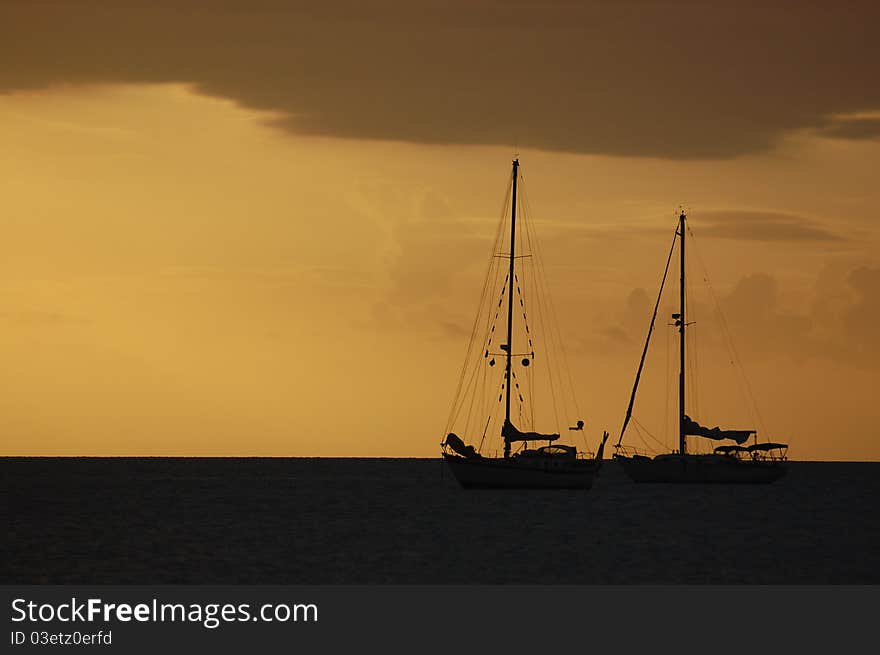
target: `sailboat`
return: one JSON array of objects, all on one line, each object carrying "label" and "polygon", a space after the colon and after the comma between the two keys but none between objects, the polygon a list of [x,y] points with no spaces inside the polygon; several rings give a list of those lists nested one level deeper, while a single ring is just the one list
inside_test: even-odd
[{"label": "sailboat", "polygon": [[[634,482],[675,483],[772,483],[786,474],[787,443],[758,442],[756,429],[723,429],[719,427],[709,428],[702,425],[687,414],[685,404],[685,332],[687,328],[685,298],[685,256],[686,214],[682,210],[667,261],[632,391],[613,459],[621,464],[624,471]],[[650,457],[621,445],[627,427],[632,417],[634,402],[676,241],[679,243],[680,267],[680,286],[679,311],[671,315],[679,334],[678,415],[679,450]],[[733,442],[720,445],[708,454],[692,453],[688,451],[687,437],[699,437],[719,441]],[[755,439],[752,444],[746,445],[751,438]]]},{"label": "sailboat", "polygon": [[[517,191],[520,180],[519,161],[517,157],[512,163],[510,218],[509,253],[498,252],[507,236],[503,233],[506,215],[499,226],[481,301],[445,436],[441,444],[443,460],[461,486],[467,488],[524,489],[589,489],[600,466],[605,442],[609,435],[605,431],[597,454],[579,451],[577,446],[559,444],[560,432],[544,433],[522,428],[525,423],[534,423],[534,406],[526,402],[533,397],[537,374],[532,373],[536,359],[534,331],[529,325],[526,309],[532,306],[524,301],[526,291],[524,261],[538,256],[537,247],[530,253],[517,254]],[[479,418],[465,422],[466,429],[482,431],[477,447],[468,444],[451,429],[462,414]],[[493,426],[503,442],[503,454],[482,453],[488,433]],[[486,413],[476,415],[472,393],[488,391],[492,393]],[[500,315],[506,324],[506,342],[492,346]],[[519,239],[531,244],[534,240],[530,224],[525,222]],[[493,271],[497,282],[504,272],[503,259],[507,270],[500,287],[498,302],[494,302]],[[477,349],[480,318],[486,314],[481,346]],[[496,356],[504,358],[503,376],[494,368]],[[520,343],[515,343],[514,324],[515,315],[520,329]],[[584,422],[579,420],[569,429],[583,433]],[[503,318],[502,306],[506,295],[507,312]],[[503,398],[503,420],[499,409]],[[550,376],[551,393],[554,381]]]}]

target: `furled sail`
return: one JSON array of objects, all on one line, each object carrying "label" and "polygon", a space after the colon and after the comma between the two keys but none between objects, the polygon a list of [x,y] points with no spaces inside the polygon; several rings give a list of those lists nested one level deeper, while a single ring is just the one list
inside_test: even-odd
[{"label": "furled sail", "polygon": [[684,427],[684,434],[692,436],[700,436],[716,440],[729,439],[736,441],[739,444],[746,442],[750,435],[754,434],[756,430],[722,430],[717,426],[713,428],[706,428],[686,415],[683,417]]},{"label": "furled sail", "polygon": [[517,429],[510,421],[506,421],[502,428],[502,435],[507,442],[522,441],[553,441],[559,439],[560,434],[543,434],[535,432],[523,432]]},{"label": "furled sail", "polygon": [[449,433],[446,438],[444,445],[449,446],[453,451],[462,456],[468,458],[478,458],[482,456],[475,451],[474,447],[470,445],[466,445],[464,441],[454,433]]}]

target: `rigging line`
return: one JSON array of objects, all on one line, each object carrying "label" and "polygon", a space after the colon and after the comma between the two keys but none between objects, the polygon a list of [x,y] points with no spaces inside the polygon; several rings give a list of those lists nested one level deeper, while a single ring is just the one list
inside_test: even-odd
[{"label": "rigging line", "polygon": [[[455,407],[457,403],[466,374],[468,363],[471,359],[472,349],[476,336],[482,307],[485,301],[489,286],[489,281],[492,270],[495,263],[494,253],[496,252],[504,221],[502,219],[499,223],[496,233],[495,241],[490,254],[487,273],[485,278],[472,328],[464,361],[455,394],[452,407],[447,423],[446,432],[449,432],[454,421]],[[512,191],[512,179],[508,184],[507,190],[505,196],[505,201],[508,199]]]},{"label": "rigging line", "polygon": [[[488,277],[489,288],[487,293],[490,293],[492,289],[498,288],[498,282],[502,272],[505,278],[502,284],[501,292],[497,308],[500,308],[506,289],[506,277],[509,273],[507,266],[502,266],[503,262],[496,256],[503,246],[503,242],[507,220],[507,215],[509,203],[512,191],[512,179],[508,179],[507,189],[504,200],[501,207],[492,253],[492,263],[489,268],[493,273]],[[495,316],[493,320],[497,320],[500,309],[495,308],[490,308],[486,316],[486,330],[489,329],[490,318],[493,309],[495,309]]]},{"label": "rigging line", "polygon": [[675,237],[678,234],[674,235],[665,267],[653,313],[649,326],[645,343],[639,365],[637,370],[631,395],[617,444],[618,447],[621,444],[625,431],[630,420],[638,386],[643,369],[651,336],[653,331],[663,291],[675,245]]},{"label": "rigging line", "polygon": [[[498,303],[491,307],[487,315],[487,331],[491,323],[493,327],[500,313],[503,301],[507,293],[507,283],[509,276],[509,272],[506,272],[503,280],[501,284],[501,289],[498,295]],[[494,317],[491,321],[488,320],[488,316],[492,314],[492,310],[496,311]],[[485,336],[489,336],[488,332]],[[500,270],[499,272],[499,278],[500,276]]]},{"label": "rigging line", "polygon": [[[689,416],[699,416],[698,408],[696,404],[696,381],[693,363],[694,337],[692,330],[688,330],[686,337],[687,350],[685,363],[687,379],[690,381],[687,386],[687,412]],[[688,297],[688,307],[692,306]]]},{"label": "rigging line", "polygon": [[634,424],[642,430],[656,442],[665,448],[665,444],[659,439],[642,423],[637,418],[633,417]]},{"label": "rigging line", "polygon": [[[670,375],[667,383],[669,386],[670,410],[671,418],[670,433],[672,444],[678,444],[679,419],[678,388],[679,364],[678,352],[679,344],[678,329],[671,326],[669,337],[669,344],[671,361],[670,370]],[[673,272],[676,280],[680,280],[680,262],[678,258],[675,259]],[[674,308],[675,302],[669,307]],[[674,449],[675,445],[670,447]]]},{"label": "rigging line", "polygon": [[[543,282],[546,289],[547,304],[549,308],[551,331],[555,329],[555,346],[561,359],[561,370],[565,371],[569,385],[569,390],[574,408],[580,418],[580,411],[576,393],[565,347],[565,341],[562,336],[554,301],[553,296],[549,290],[549,286],[542,256],[538,257],[542,273]],[[562,379],[562,374],[560,371],[559,376],[559,382],[560,390],[563,391],[564,387],[564,383]],[[536,248],[540,254],[541,250],[540,243],[535,235]],[[565,405],[565,397],[563,392],[562,400],[564,411],[568,411]],[[525,199],[530,208],[530,201],[528,195]]]},{"label": "rigging line", "polygon": [[[524,265],[521,270],[522,279],[521,285],[518,279],[517,289],[521,302],[523,320],[523,324],[525,329],[529,356],[534,352],[534,346],[532,332],[529,326],[525,305],[525,296],[527,291],[532,299],[537,297],[537,293],[532,289],[530,290],[528,285],[533,284],[533,275],[526,276],[526,268]],[[534,418],[534,387],[530,367],[524,367],[525,375],[524,383],[529,400],[527,406],[527,416],[528,424],[533,430],[535,425]],[[528,243],[528,237],[527,233],[528,227],[527,221],[523,220],[523,224],[527,228],[521,231],[526,233],[526,240]]]},{"label": "rigging line", "polygon": [[529,354],[531,354],[533,344],[526,311],[524,297],[522,293],[519,293],[521,303],[523,322],[525,328],[526,336],[525,334],[529,347]]},{"label": "rigging line", "polygon": [[[541,292],[539,281],[538,261],[536,262],[536,252],[532,236],[531,216],[529,211],[524,211],[525,236],[534,269],[527,279],[527,283],[530,287],[530,297],[534,299],[533,308],[538,317],[539,334],[543,339],[543,325],[541,321]],[[534,430],[537,424],[537,405],[534,399],[535,389],[537,385],[538,373],[528,372],[529,386],[531,424]],[[539,336],[529,328],[530,356],[535,350],[534,340]],[[548,363],[550,359],[549,351],[542,354],[547,357]],[[527,204],[527,196],[523,195],[523,199]]]},{"label": "rigging line", "polygon": [[[556,333],[556,346],[559,352],[559,356],[562,363],[560,368],[559,379],[560,391],[564,392],[564,381],[562,378],[562,371],[564,371],[568,382],[568,389],[576,412],[580,417],[580,412],[574,387],[573,379],[568,361],[565,345],[565,340],[562,336],[554,303],[552,297],[548,297],[548,302],[550,313],[552,317],[551,327]],[[563,411],[568,411],[565,405],[565,395],[563,393],[562,397],[563,407]]]},{"label": "rigging line", "polygon": [[[534,228],[532,224],[531,211],[531,206],[528,201],[527,191],[524,184],[523,192],[520,196],[523,202],[524,230],[526,239],[534,268],[533,275],[529,276],[529,282],[532,288],[532,298],[534,298],[534,307],[538,320],[538,334],[540,338],[539,346],[543,345],[545,350],[540,359],[548,363],[553,360],[546,340],[542,310],[543,296],[540,281],[540,260],[533,232]],[[530,376],[531,385],[529,390],[530,400],[532,407],[532,423],[534,427],[537,423],[537,406],[534,401],[535,389],[538,373],[535,373],[534,381]],[[539,337],[533,335],[531,353],[536,349],[534,341]]]},{"label": "rigging line", "polygon": [[476,366],[474,372],[474,382],[473,386],[474,388],[473,393],[470,394],[470,401],[464,424],[465,426],[465,438],[471,425],[471,418],[473,414],[475,401],[480,394],[477,393],[479,374],[482,367]]},{"label": "rigging line", "polygon": [[[475,390],[474,395],[476,399],[476,407],[474,411],[474,427],[478,426],[479,417],[486,415],[486,409],[485,405],[486,395],[486,372],[487,366],[484,365],[479,367],[478,379]],[[469,417],[467,424],[467,434],[471,434],[472,425]],[[474,428],[473,434],[478,434]]]},{"label": "rigging line", "polygon": [[[475,381],[480,368],[479,366],[475,366],[468,382],[465,388],[464,394],[468,396],[468,391],[475,385]],[[457,422],[465,403],[462,401],[452,420],[447,429],[447,433],[451,430],[453,425]],[[471,400],[465,422],[465,427],[469,426],[471,413],[476,392],[470,395]]]},{"label": "rigging line", "polygon": [[693,363],[692,361],[693,371],[693,378],[694,382],[692,385],[694,388],[694,405],[697,413],[701,413],[700,394],[700,378],[699,357],[699,353],[697,345],[698,341],[698,336],[696,333],[696,323],[691,329],[693,337],[692,351]]},{"label": "rigging line", "polygon": [[[492,346],[492,342],[495,337],[495,329],[497,325],[497,320],[501,310],[500,309],[504,299],[506,291],[506,284],[507,278],[506,275],[496,304],[488,308],[486,326],[484,330],[483,345],[481,351],[482,355],[477,361],[483,360],[487,357]],[[489,318],[494,310],[494,317],[490,319]]]},{"label": "rigging line", "polygon": [[[479,447],[477,451],[482,451],[483,444],[492,418],[492,413],[489,413],[481,438]],[[502,379],[499,391],[499,398],[496,404],[500,405],[503,394],[503,387],[504,383]]]},{"label": "rigging line", "polygon": [[[704,278],[710,291],[715,306],[716,312],[720,320],[722,327],[722,331],[726,339],[728,347],[738,367],[747,392],[747,396],[751,403],[757,421],[762,432],[767,433],[766,426],[756,401],[744,367],[740,359],[732,338],[727,322],[713,287],[709,279],[708,273],[703,260],[698,249],[695,248],[698,261],[703,269],[704,274]],[[695,243],[692,232],[691,234],[691,241]]]},{"label": "rigging line", "polygon": [[698,336],[696,333],[697,321],[697,300],[693,285],[689,285],[686,290],[688,295],[687,301],[688,311],[688,316],[693,319],[688,323],[692,326],[689,332],[690,341],[688,353],[690,358],[690,364],[692,382],[689,386],[691,394],[691,400],[695,415],[699,416],[701,411],[700,402],[700,371],[698,365]]},{"label": "rigging line", "polygon": [[[524,303],[524,297],[522,292],[520,291],[519,282],[517,282],[517,291],[521,302],[523,322],[526,330],[526,335],[528,340],[529,346],[529,356],[533,348],[532,340],[528,326],[528,321],[525,310]],[[524,366],[523,368],[526,372],[527,375],[530,367]],[[531,390],[531,387],[528,388]],[[528,374],[527,377],[528,380]]]},{"label": "rigging line", "polygon": [[536,269],[541,290],[537,297],[538,301],[537,305],[539,321],[541,325],[541,331],[547,341],[546,368],[555,422],[559,427],[559,415],[555,384],[553,374],[555,359],[554,345],[552,328],[550,324],[551,320],[547,306],[547,297],[543,292],[546,287],[546,282],[544,276],[544,271],[539,242],[534,238]]},{"label": "rigging line", "polygon": [[[520,254],[524,256],[527,252],[525,248],[525,240],[524,230],[521,229],[518,234]],[[525,258],[523,258],[520,263],[519,273],[521,278],[525,280],[526,271],[527,267]],[[519,214],[522,224],[526,224],[528,217],[526,211],[521,210]],[[524,182],[521,172],[520,175],[520,183],[517,190],[524,190]],[[521,291],[520,293],[520,299],[523,300]],[[520,200],[522,200],[522,196],[520,196]],[[524,311],[524,305],[522,305],[523,309]]]},{"label": "rigging line", "polygon": [[[517,282],[517,291],[519,295],[523,319],[523,324],[528,345],[529,357],[534,351],[533,337],[527,317],[525,295],[529,294],[530,299],[539,297],[537,291],[533,287],[530,291],[529,285],[533,285],[533,277],[524,258],[520,268],[520,278]],[[531,215],[526,202],[524,177],[520,167],[520,184],[518,188],[521,192],[519,196],[523,207],[520,213],[521,223],[525,229],[520,230],[519,236],[520,240],[520,250],[523,256],[532,258],[533,249],[529,233],[531,221]],[[534,415],[534,387],[530,373],[530,369],[526,367],[525,382],[529,400],[527,410],[527,418],[530,426],[535,430]],[[531,303],[528,310],[531,311]]]},{"label": "rigging line", "polygon": [[448,430],[452,428],[458,421],[462,411],[465,406],[467,397],[470,397],[470,401],[465,428],[469,429],[471,424],[470,417],[472,413],[474,404],[474,400],[478,395],[482,397],[484,393],[478,393],[477,386],[477,378],[482,379],[483,383],[483,391],[485,391],[486,367],[482,365],[482,357],[475,361],[467,383],[459,397],[454,408],[453,418]]},{"label": "rigging line", "polygon": [[479,412],[476,416],[490,415],[491,413],[489,408],[490,398],[489,388],[492,386],[489,374],[490,367],[483,363],[481,366],[481,382],[479,392]]},{"label": "rigging line", "polygon": [[671,397],[671,356],[672,348],[671,344],[674,334],[672,330],[667,330],[666,347],[666,371],[664,381],[665,390],[664,423],[664,442],[668,445],[669,437],[669,433],[670,421],[669,421]]},{"label": "rigging line", "polygon": [[[685,372],[687,384],[686,389],[686,412],[691,416],[695,415],[696,409],[694,397],[695,392],[694,388],[696,383],[693,373],[693,333],[689,328],[686,332],[685,343],[686,350],[685,365]],[[691,319],[693,315],[692,288],[693,284],[686,284],[685,293],[687,312],[687,318]],[[686,266],[686,274],[689,272]],[[686,280],[691,281],[690,276]]]},{"label": "rigging line", "polygon": [[[548,298],[551,316],[552,316],[552,329],[555,329],[557,342],[562,364],[561,371],[564,371],[568,384],[568,390],[575,413],[578,419],[582,416],[576,392],[566,344],[566,340],[563,336],[561,330],[555,303],[552,295],[548,292]],[[564,381],[560,372],[559,388],[564,388]],[[546,272],[544,272],[545,284],[549,284],[546,280]],[[565,398],[563,394],[563,403],[565,402]]]},{"label": "rigging line", "polygon": [[482,448],[491,418],[491,415],[488,415],[485,425],[483,429],[481,438],[477,452],[482,452]]},{"label": "rigging line", "polygon": [[[556,347],[552,325],[553,317],[549,309],[548,304],[552,299],[550,295],[547,283],[542,250],[533,225],[530,220],[527,224],[531,230],[530,239],[533,250],[536,276],[541,293],[536,294],[538,301],[538,313],[542,333],[546,335],[548,348],[547,357],[547,370],[555,421],[557,428],[561,429],[553,372],[556,356]],[[523,194],[524,202],[528,202],[528,196]]]},{"label": "rigging line", "polygon": [[696,408],[694,402],[694,392],[693,388],[694,384],[693,380],[692,353],[692,348],[690,348],[692,338],[689,330],[686,338],[687,352],[685,363],[686,374],[688,382],[686,404],[686,412],[691,416],[696,416]]},{"label": "rigging line", "polygon": [[[471,401],[470,406],[465,424],[466,427],[470,425],[470,421],[471,411],[476,393],[476,388],[474,384],[474,378],[482,367],[481,361],[485,357],[479,357],[473,365],[474,369],[469,379],[467,384],[462,391],[457,392],[453,407],[453,415],[446,431],[448,433],[458,419],[463,408],[470,390],[474,385],[474,394],[470,395]],[[490,343],[491,339],[487,329],[483,339],[483,345],[488,348],[487,339]],[[466,365],[463,371],[463,375],[466,375],[469,366],[466,361]],[[489,315],[491,315],[491,306],[489,309]],[[468,362],[472,359],[468,356]]]},{"label": "rigging line", "polygon": [[757,422],[761,432],[767,434],[767,429],[748,379],[745,373],[745,369],[740,360],[724,316],[721,312],[719,302],[719,308],[717,312],[719,318],[722,323],[723,332],[725,337],[725,344],[728,348],[728,353],[732,356],[731,364],[738,375],[735,376],[740,396],[745,400],[753,419]]},{"label": "rigging line", "polygon": [[515,370],[512,369],[511,373],[514,384],[514,390],[515,390],[518,407],[518,413],[520,425],[523,425],[522,420],[523,416],[522,415],[523,404],[522,391],[522,385],[520,385],[518,376],[516,374]]},{"label": "rigging line", "polygon": [[[509,271],[497,264],[495,268],[494,282],[493,289],[498,287],[498,280],[500,279],[502,271],[504,272],[504,278],[502,282],[497,304],[489,308],[486,317],[486,323],[484,333],[489,339],[485,344],[487,348],[494,334],[489,335],[490,325],[493,329],[501,311],[502,304],[507,290],[507,282]],[[493,315],[494,310],[494,317],[490,319]],[[484,336],[484,342],[486,341]]]},{"label": "rigging line", "polygon": [[698,416],[695,400],[695,392],[693,388],[695,385],[695,381],[693,367],[693,336],[689,329],[686,338],[686,358],[685,362],[686,376],[688,381],[687,394],[687,413],[691,416]]},{"label": "rigging line", "polygon": [[534,399],[534,385],[530,368],[526,370],[526,380],[529,398],[528,410],[529,414],[529,426],[536,431],[534,410],[535,406]]},{"label": "rigging line", "polygon": [[656,452],[652,446],[648,444],[644,437],[641,430],[638,425],[634,423],[637,435],[640,439],[644,447],[645,451],[650,452]]}]

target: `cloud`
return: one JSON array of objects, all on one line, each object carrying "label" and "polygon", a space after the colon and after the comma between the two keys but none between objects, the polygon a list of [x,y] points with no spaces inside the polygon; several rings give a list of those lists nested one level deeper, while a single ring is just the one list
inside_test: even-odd
[{"label": "cloud", "polygon": [[[880,88],[877,84],[880,42],[874,37],[880,6],[867,0],[848,3],[846,10],[819,3],[668,2],[512,3],[497,0],[342,2],[309,4],[268,0],[204,3],[194,0],[55,3],[12,2],[0,8],[0,57],[13,64],[0,69],[0,92],[66,83],[145,82],[189,82],[203,93],[228,98],[247,107],[280,112],[276,125],[299,134],[443,144],[489,144],[572,152],[681,159],[730,157],[769,150],[790,131],[827,126],[829,117],[880,106]],[[863,123],[835,128],[850,138],[876,137],[875,127]]]},{"label": "cloud", "polygon": [[[797,360],[817,356],[817,344],[812,335],[813,320],[810,315],[802,311],[793,311],[782,308],[780,302],[779,282],[775,277],[764,273],[757,273],[742,277],[731,292],[720,300],[724,319],[733,334],[738,334],[748,349],[757,354],[767,355],[777,353],[793,355]],[[718,314],[711,318],[716,324],[713,328],[718,329]]]},{"label": "cloud", "polygon": [[854,140],[871,140],[880,139],[880,115],[860,115],[833,117],[828,126],[820,130],[820,134],[827,137]]},{"label": "cloud", "polygon": [[[373,318],[385,329],[412,331],[415,327],[424,330],[435,336],[459,338],[470,334],[473,318],[470,314],[482,281],[491,243],[481,221],[470,220],[456,209],[448,198],[434,188],[422,187],[385,189],[380,184],[362,188],[362,201],[377,211],[382,210],[387,223],[387,241],[383,258],[387,268],[384,291],[373,305]],[[455,266],[450,269],[449,262],[456,262]]]},{"label": "cloud", "polygon": [[722,299],[723,310],[732,332],[741,336],[747,347],[768,356],[785,355],[798,359],[830,360],[862,368],[875,366],[880,356],[880,338],[876,327],[880,321],[880,266],[863,265],[845,268],[845,272],[830,269],[820,273],[815,283],[812,302],[801,308],[787,309],[781,306],[778,281],[771,275],[757,274],[742,278],[731,293]]},{"label": "cloud", "polygon": [[845,240],[840,235],[834,234],[819,226],[817,222],[809,218],[789,213],[766,211],[732,210],[700,211],[700,235],[710,237],[771,242],[777,241],[836,242]]},{"label": "cloud", "polygon": [[[880,265],[855,265],[851,262],[835,261],[819,272],[810,289],[803,289],[794,296],[788,289],[788,301],[776,276],[765,273],[743,275],[730,290],[719,295],[717,302],[697,283],[691,286],[689,305],[689,320],[696,321],[701,347],[734,356],[734,351],[745,360],[770,361],[783,358],[795,361],[833,362],[859,368],[876,366],[880,353]],[[652,308],[645,291],[637,288],[631,292],[614,316],[613,324],[606,320],[596,326],[594,347],[599,350],[619,344],[643,343]],[[675,284],[665,290],[653,338],[656,349],[670,312],[678,311]]]},{"label": "cloud", "polygon": [[878,327],[880,323],[880,267],[873,267],[863,266],[852,271],[847,278],[850,287],[855,291],[857,300],[845,313],[843,319],[845,328],[852,344],[859,352],[874,356],[880,354],[880,331]]}]

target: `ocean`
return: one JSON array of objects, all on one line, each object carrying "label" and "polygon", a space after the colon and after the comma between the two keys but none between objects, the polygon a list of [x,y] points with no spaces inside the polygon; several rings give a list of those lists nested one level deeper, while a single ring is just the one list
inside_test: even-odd
[{"label": "ocean", "polygon": [[880,463],[792,462],[788,476],[771,485],[636,485],[612,462],[607,462],[591,491],[467,491],[460,488],[439,459],[187,458],[1,458],[4,540],[0,584],[751,584],[880,584]]}]

